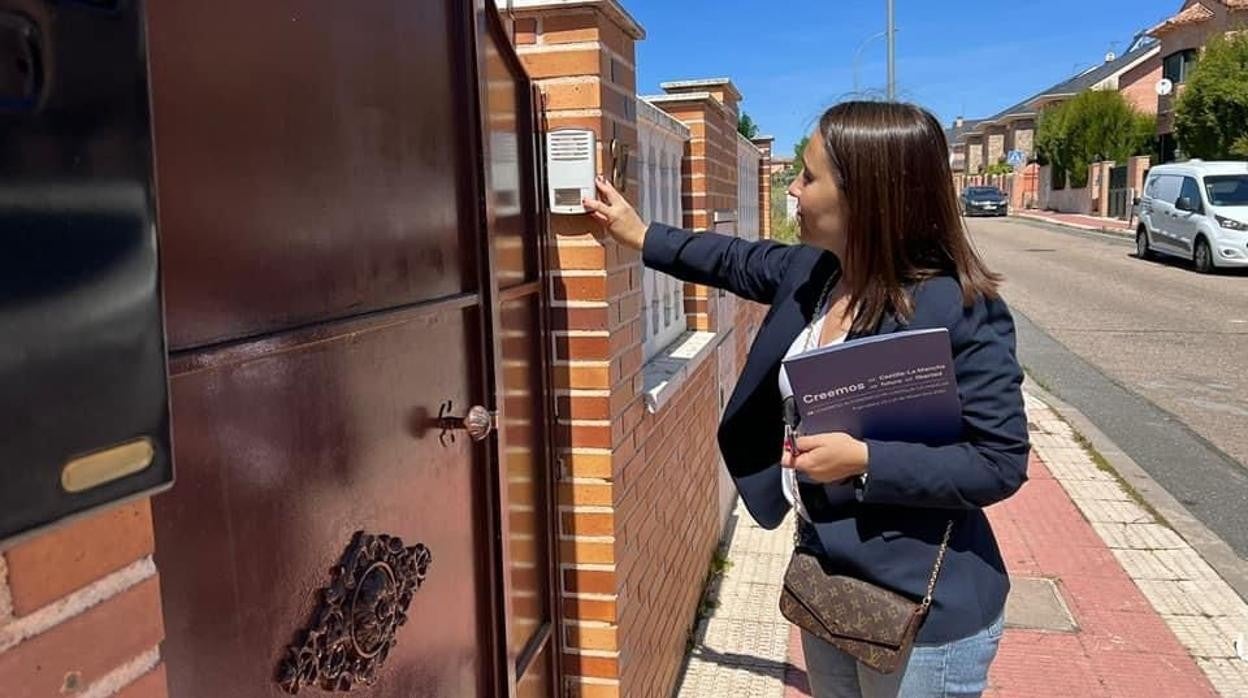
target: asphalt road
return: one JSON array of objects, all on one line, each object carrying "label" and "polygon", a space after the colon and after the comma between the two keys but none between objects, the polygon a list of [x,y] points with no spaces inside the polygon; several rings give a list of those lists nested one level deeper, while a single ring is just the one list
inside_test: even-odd
[{"label": "asphalt road", "polygon": [[1034,379],[1080,410],[1196,516],[1234,548],[1241,557],[1248,559],[1248,273],[1201,276],[1181,262],[1148,262],[1135,259],[1132,241],[1015,219],[973,219],[969,224],[974,240],[991,267],[1007,276],[1004,295],[1017,317],[1020,358]]}]

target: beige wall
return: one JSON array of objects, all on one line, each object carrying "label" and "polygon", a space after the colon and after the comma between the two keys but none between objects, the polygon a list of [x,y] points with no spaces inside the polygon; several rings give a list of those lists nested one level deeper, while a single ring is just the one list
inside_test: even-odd
[{"label": "beige wall", "polygon": [[966,151],[967,151],[966,160],[966,174],[975,174],[981,171],[984,167],[984,154],[983,141],[982,137],[967,138]]},{"label": "beige wall", "polygon": [[1023,151],[1029,158],[1035,156],[1035,131],[1033,126],[1032,128],[1021,129],[1014,132],[1014,149]]},{"label": "beige wall", "polygon": [[1089,186],[1079,189],[1066,188],[1061,190],[1055,190],[1051,189],[1052,175],[1052,166],[1042,166],[1039,171],[1037,184],[1039,193],[1037,204],[1038,209],[1069,213],[1088,214],[1091,209],[1091,195]]},{"label": "beige wall", "polygon": [[993,126],[988,129],[984,142],[984,160],[985,168],[1002,161],[1006,153],[1006,128],[1003,126]]},{"label": "beige wall", "polygon": [[1021,150],[1029,157],[1034,156],[1034,144],[1035,122],[1034,118],[1020,118],[1009,123],[1006,135],[1006,151]]},{"label": "beige wall", "polygon": [[951,146],[950,150],[951,160],[951,168],[956,172],[960,172],[965,171],[966,165],[966,147],[965,143]]}]

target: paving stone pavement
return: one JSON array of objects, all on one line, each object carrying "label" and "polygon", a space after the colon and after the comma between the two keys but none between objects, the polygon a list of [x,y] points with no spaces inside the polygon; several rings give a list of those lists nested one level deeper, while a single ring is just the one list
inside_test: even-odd
[{"label": "paving stone pavement", "polygon": [[[1248,696],[1248,606],[1179,535],[1137,503],[1112,474],[1101,470],[1079,442],[1073,429],[1039,399],[1027,394],[1027,407],[1038,476],[1026,486],[1024,500],[992,517],[1002,539],[1014,542],[1015,557],[1007,561],[1013,574],[1057,577],[1083,625],[1078,634],[1008,631],[999,667],[995,666],[993,695],[1208,696],[1208,682],[1220,696]],[[724,540],[730,567],[710,592],[719,605],[700,623],[677,696],[683,697],[740,696],[767,698],[808,695],[796,635],[777,609],[782,575],[792,546],[792,517],[776,532],[757,527],[739,502]],[[1047,535],[1064,543],[1059,552],[1051,542],[1028,547],[1025,524],[1043,518]],[[1158,670],[1174,678],[1164,684],[1148,683]],[[1115,657],[1108,670],[1094,662],[1093,657]]]},{"label": "paving stone pavement", "polygon": [[781,698],[784,694],[790,627],[778,610],[783,573],[791,552],[794,529],[794,521],[790,516],[778,530],[768,531],[757,525],[739,500],[725,536],[726,556],[730,563],[722,578],[709,592],[716,604],[710,616],[699,623],[683,679],[677,694],[682,698]]},{"label": "paving stone pavement", "polygon": [[[993,667],[994,696],[1021,696],[1038,673],[1052,695],[1072,692],[1084,696],[1201,696],[1210,692],[1191,677],[1203,675],[1221,697],[1248,697],[1248,637],[1248,605],[1177,533],[1160,522],[1089,455],[1069,425],[1029,392],[1026,401],[1037,473],[1025,490],[1027,496],[991,517],[1005,548],[1011,547],[1010,573],[1057,577],[1082,624],[1079,634],[1010,631],[1002,648],[1001,667]],[[723,540],[730,568],[708,592],[718,605],[699,625],[678,692],[680,698],[736,697],[781,698],[808,694],[796,634],[779,612],[780,585],[792,542],[792,517],[776,531],[764,531],[739,502]],[[1165,688],[1145,681],[1159,670],[1184,679]],[[1041,542],[1035,520],[1042,519],[1048,536],[1060,539],[1062,547]],[[1101,663],[1106,656],[1117,657],[1108,669]]]},{"label": "paving stone pavement", "polygon": [[1248,696],[1248,658],[1245,643],[1248,633],[1248,606],[1220,576],[1180,537],[1134,501],[1128,492],[1098,466],[1077,440],[1074,430],[1043,402],[1030,394],[1026,395],[1033,447],[1144,596],[1200,667],[1221,696]]}]

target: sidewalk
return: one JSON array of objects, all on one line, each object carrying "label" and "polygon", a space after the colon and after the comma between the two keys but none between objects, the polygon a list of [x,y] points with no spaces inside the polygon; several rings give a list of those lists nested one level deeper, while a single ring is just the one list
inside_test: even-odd
[{"label": "sidewalk", "polygon": [[[1248,631],[1248,607],[1178,535],[1159,522],[1094,461],[1077,440],[1077,435],[1047,406],[1028,394],[1027,405],[1034,446],[1029,481],[1016,496],[989,510],[1014,586],[1007,612],[1007,630],[990,678],[989,695],[1002,697],[1066,695],[1116,697],[1248,696],[1248,662],[1236,656],[1235,637]],[[699,626],[680,697],[747,696],[785,698],[809,695],[798,636],[778,613],[777,602],[792,535],[791,521],[774,533],[758,528],[739,505],[727,539],[730,567],[716,589],[719,605]],[[780,638],[787,638],[787,654],[782,651]]]},{"label": "sidewalk", "polygon": [[1134,235],[1134,230],[1130,222],[1114,218],[1104,218],[1088,215],[1060,213],[1048,211],[1015,210],[1012,215],[1019,218],[1030,219],[1063,226],[1092,231],[1123,235]]}]

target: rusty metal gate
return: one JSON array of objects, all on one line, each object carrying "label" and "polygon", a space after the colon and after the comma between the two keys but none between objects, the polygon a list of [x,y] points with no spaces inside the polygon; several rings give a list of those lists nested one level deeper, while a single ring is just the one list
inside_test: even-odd
[{"label": "rusty metal gate", "polygon": [[1126,219],[1130,216],[1131,204],[1131,194],[1128,184],[1128,168],[1125,164],[1111,168],[1110,173],[1108,207],[1108,215],[1112,218]]}]

